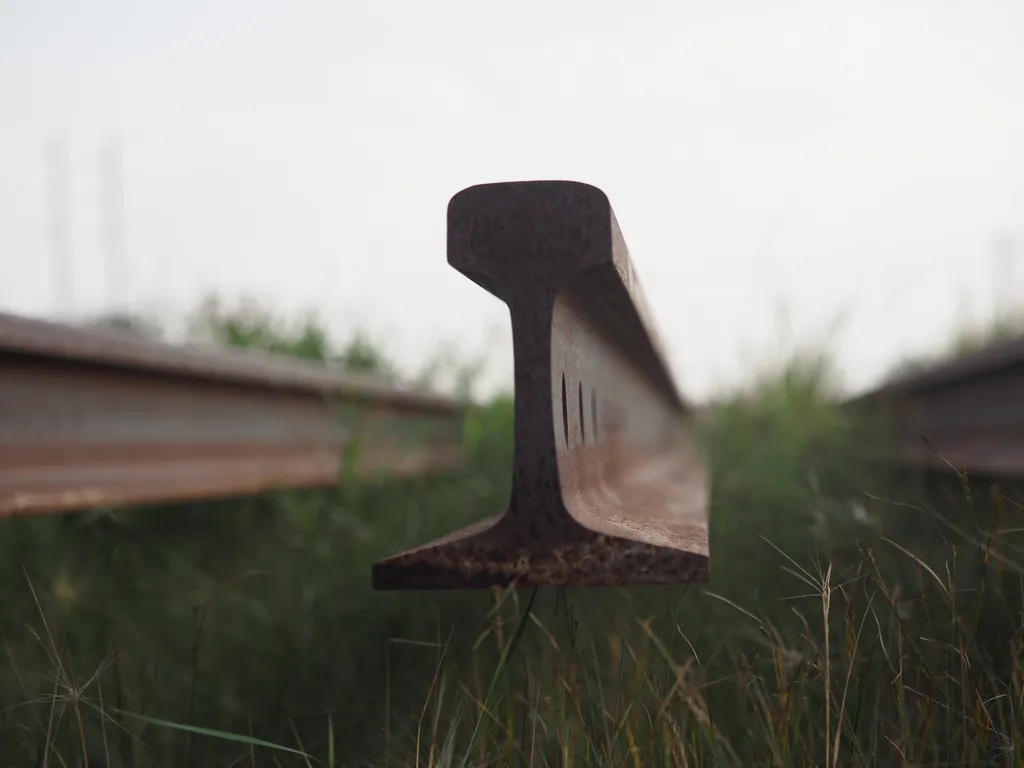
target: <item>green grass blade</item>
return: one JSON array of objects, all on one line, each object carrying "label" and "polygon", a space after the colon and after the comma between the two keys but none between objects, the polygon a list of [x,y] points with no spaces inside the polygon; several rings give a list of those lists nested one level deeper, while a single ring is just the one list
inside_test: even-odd
[{"label": "green grass blade", "polygon": [[309,760],[315,758],[302,751],[260,739],[198,726],[179,723],[116,709],[111,710],[119,714],[136,719],[154,726],[207,736],[250,746],[260,747],[297,755]]}]

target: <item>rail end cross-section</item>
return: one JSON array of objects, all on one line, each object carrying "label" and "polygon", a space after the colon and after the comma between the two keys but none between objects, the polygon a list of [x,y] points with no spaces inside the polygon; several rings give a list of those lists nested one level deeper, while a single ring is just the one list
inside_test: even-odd
[{"label": "rail end cross-section", "polygon": [[708,577],[708,477],[696,448],[691,411],[675,385],[607,195],[591,185],[562,181],[535,181],[479,185],[461,191],[448,207],[448,258],[450,265],[506,303],[510,310],[514,342],[515,448],[511,497],[506,513],[375,564],[372,580],[376,589],[452,589],[500,585],[551,586],[653,585],[703,581]]}]

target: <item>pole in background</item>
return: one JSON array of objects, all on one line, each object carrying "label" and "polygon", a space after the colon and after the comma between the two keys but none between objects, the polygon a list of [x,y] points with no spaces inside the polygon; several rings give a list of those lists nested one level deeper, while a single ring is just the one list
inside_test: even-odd
[{"label": "pole in background", "polygon": [[75,312],[75,294],[74,263],[71,236],[70,211],[70,153],[66,141],[54,139],[46,146],[45,159],[47,176],[45,205],[50,257],[52,296],[52,314],[55,318],[72,317]]},{"label": "pole in background", "polygon": [[994,283],[993,312],[997,321],[1007,318],[1015,311],[1017,302],[1015,287],[1015,242],[1012,236],[1005,232],[997,234],[992,240],[991,249]]},{"label": "pole in background", "polygon": [[99,195],[100,200],[102,243],[105,267],[107,312],[113,314],[125,313],[130,309],[129,290],[129,267],[126,250],[122,150],[119,143],[113,142],[100,151],[99,161],[100,181]]}]

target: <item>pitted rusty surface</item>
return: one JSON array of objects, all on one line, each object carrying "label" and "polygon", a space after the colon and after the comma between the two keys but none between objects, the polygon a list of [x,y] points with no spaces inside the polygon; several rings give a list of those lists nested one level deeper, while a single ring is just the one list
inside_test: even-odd
[{"label": "pitted rusty surface", "polygon": [[556,546],[539,548],[513,549],[499,545],[493,547],[436,545],[390,558],[375,569],[374,586],[378,589],[453,589],[480,588],[497,585],[540,586],[565,586],[665,585],[705,580],[707,576],[707,556],[675,548],[653,546],[620,536],[604,536],[583,530],[575,539]]},{"label": "pitted rusty surface", "polygon": [[615,218],[605,195],[592,186],[567,182],[525,182],[476,186],[457,194],[449,206],[449,263],[508,304],[512,320],[515,363],[515,450],[512,497],[504,515],[377,563],[373,576],[376,589],[433,589],[482,587],[497,584],[580,586],[680,583],[708,578],[708,480],[692,438],[692,416],[673,381]]}]

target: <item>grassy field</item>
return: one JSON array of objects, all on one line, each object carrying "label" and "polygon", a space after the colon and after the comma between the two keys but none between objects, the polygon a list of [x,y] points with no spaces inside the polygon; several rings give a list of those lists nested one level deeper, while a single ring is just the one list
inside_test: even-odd
[{"label": "grassy field", "polygon": [[[531,590],[429,595],[374,594],[369,587],[369,566],[377,557],[504,508],[511,460],[511,400],[504,396],[469,411],[464,431],[472,461],[456,476],[438,480],[342,487],[333,492],[273,494],[259,499],[101,514],[5,521],[0,530],[3,659],[0,663],[0,765],[111,766],[855,766],[1024,765],[1020,720],[1024,711],[1021,495],[969,478],[922,478],[882,471],[867,460],[885,433],[837,409],[827,357],[797,355],[725,400],[703,427],[702,441],[713,468],[712,578],[708,586],[619,590]],[[204,331],[236,344],[252,344],[371,370],[391,370],[363,338],[336,355],[312,324],[287,332],[257,316],[221,315],[207,307]]]}]

